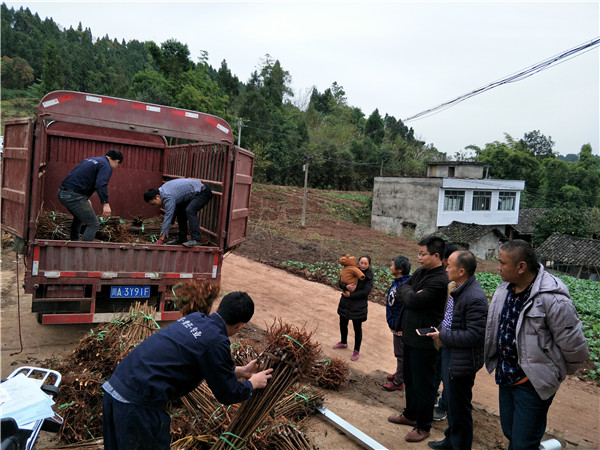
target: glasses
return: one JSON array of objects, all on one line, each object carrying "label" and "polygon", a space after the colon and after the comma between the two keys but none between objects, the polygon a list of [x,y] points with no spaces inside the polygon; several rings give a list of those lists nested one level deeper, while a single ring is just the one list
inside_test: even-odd
[{"label": "glasses", "polygon": [[419,251],[418,256],[419,258],[423,258],[425,256],[431,255],[430,253],[420,252]]}]

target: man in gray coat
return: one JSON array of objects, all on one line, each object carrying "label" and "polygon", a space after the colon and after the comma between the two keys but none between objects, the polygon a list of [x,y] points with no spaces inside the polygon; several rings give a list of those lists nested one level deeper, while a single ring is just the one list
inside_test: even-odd
[{"label": "man in gray coat", "polygon": [[577,313],[564,283],[544,270],[530,245],[523,240],[513,240],[501,245],[498,258],[498,268],[503,281],[494,294],[489,310],[485,342],[485,364],[489,373],[495,370],[496,382],[499,386],[499,399],[501,426],[504,434],[509,440],[509,449],[537,449],[545,432],[548,410],[555,394],[567,374],[572,374],[589,356],[588,348]]}]

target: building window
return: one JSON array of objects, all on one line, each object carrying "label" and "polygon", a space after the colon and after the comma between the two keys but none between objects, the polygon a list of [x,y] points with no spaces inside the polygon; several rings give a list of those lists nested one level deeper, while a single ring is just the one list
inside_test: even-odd
[{"label": "building window", "polygon": [[498,210],[503,211],[514,211],[516,204],[516,192],[506,192],[500,191],[499,194],[498,206]]},{"label": "building window", "polygon": [[491,202],[491,191],[474,191],[473,194],[472,211],[489,211]]},{"label": "building window", "polygon": [[446,190],[444,196],[444,211],[464,211],[464,203],[465,191],[450,190]]},{"label": "building window", "polygon": [[452,166],[448,168],[448,177],[455,177],[455,167]]}]

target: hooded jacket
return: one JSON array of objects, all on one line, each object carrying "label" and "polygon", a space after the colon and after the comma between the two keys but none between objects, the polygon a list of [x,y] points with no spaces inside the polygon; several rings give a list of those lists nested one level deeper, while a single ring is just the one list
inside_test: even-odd
[{"label": "hooded jacket", "polygon": [[[570,297],[568,289],[562,281],[545,271],[540,263],[538,274],[534,280],[531,292],[520,313],[516,328],[516,342],[519,364],[542,400],[548,399],[554,395],[567,374],[572,374],[589,356],[588,345],[582,331],[582,326]],[[489,373],[495,370],[498,360],[498,338],[499,320],[510,283],[504,282],[496,290],[489,308],[485,341],[485,365]]]}]

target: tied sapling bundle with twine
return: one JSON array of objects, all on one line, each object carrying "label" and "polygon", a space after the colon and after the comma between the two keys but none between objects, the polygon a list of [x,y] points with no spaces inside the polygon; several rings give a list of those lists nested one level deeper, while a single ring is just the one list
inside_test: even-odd
[{"label": "tied sapling bundle with twine", "polygon": [[214,301],[218,298],[220,291],[220,283],[207,280],[189,280],[175,285],[172,289],[173,296],[173,301],[180,312],[184,316],[194,312],[200,312],[209,315],[211,311]]},{"label": "tied sapling bundle with twine", "polygon": [[204,380],[196,389],[182,397],[182,401],[190,415],[196,418],[197,422],[196,428],[199,434],[218,435],[230,424],[232,418],[239,407],[239,404],[229,405],[224,405],[218,402]]},{"label": "tied sapling bundle with twine", "polygon": [[298,383],[274,406],[273,413],[274,417],[285,417],[290,420],[298,422],[304,419],[315,411],[318,407],[322,405],[324,399],[323,392],[319,389],[311,385]]},{"label": "tied sapling bundle with twine", "polygon": [[316,448],[305,434],[297,429],[296,425],[287,421],[286,417],[280,417],[271,419],[252,435],[249,441],[244,447],[244,449],[253,450],[273,449],[282,450],[313,450]]},{"label": "tied sapling bundle with twine", "polygon": [[272,429],[267,439],[268,448],[271,448],[281,450],[313,450],[314,446],[303,432],[299,430],[292,424],[281,423],[276,428]]},{"label": "tied sapling bundle with twine", "polygon": [[306,377],[310,371],[319,350],[319,344],[311,341],[312,334],[303,329],[284,324],[280,319],[272,324],[267,333],[267,347],[261,354],[259,361],[260,370],[273,369],[272,376],[264,389],[258,389],[254,391],[250,399],[242,403],[225,432],[220,435],[219,440],[211,449],[215,450],[223,450],[240,449],[244,447],[253,433],[264,424],[273,408],[283,397],[290,387],[302,377]]},{"label": "tied sapling bundle with twine", "polygon": [[347,381],[349,370],[349,366],[347,362],[338,358],[332,358],[330,359],[321,359],[316,362],[312,368],[311,373],[311,378],[315,380],[316,384],[320,387],[331,390],[339,390],[342,384]]},{"label": "tied sapling bundle with twine", "polygon": [[254,348],[256,344],[249,340],[241,340],[238,342],[231,344],[231,351],[232,357],[236,366],[244,366],[250,363],[253,359],[258,359],[259,355]]},{"label": "tied sapling bundle with twine", "polygon": [[102,384],[109,378],[117,364],[137,345],[160,328],[154,318],[156,311],[154,307],[136,302],[129,311],[114,321],[91,330],[91,334],[81,339],[72,356],[64,361],[56,368],[63,376],[59,394],[57,412],[62,416],[64,421],[58,434],[59,440],[69,443],[75,443],[90,439],[95,440],[102,436]]}]

